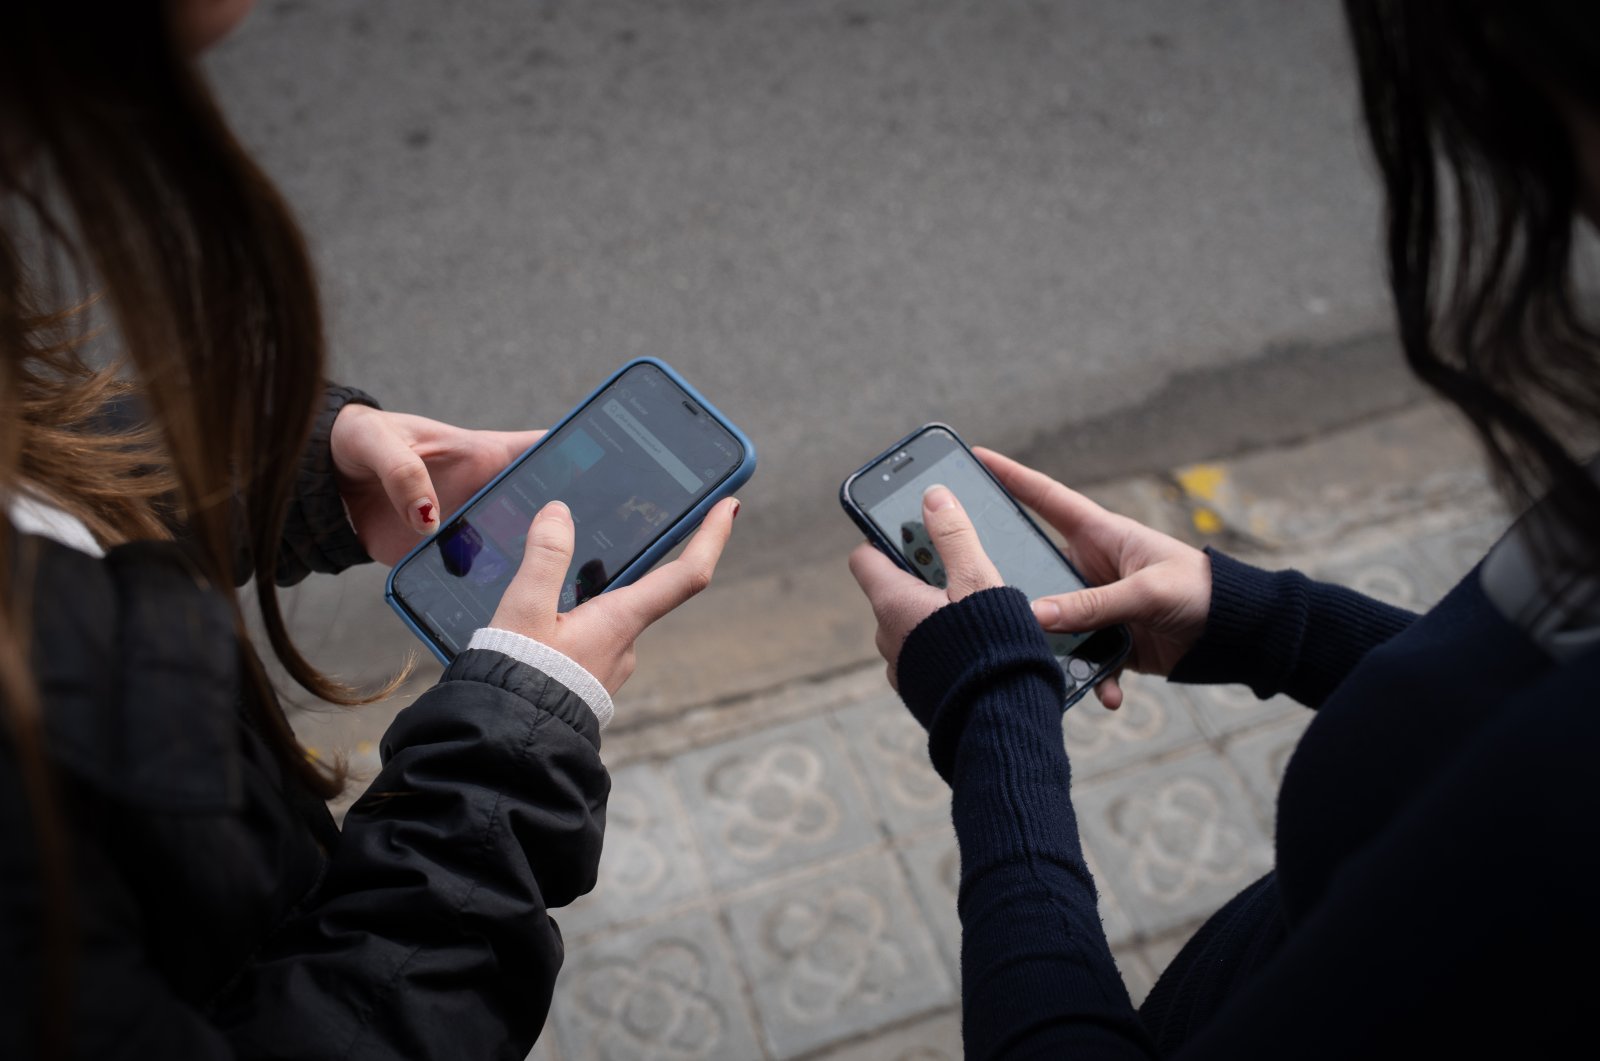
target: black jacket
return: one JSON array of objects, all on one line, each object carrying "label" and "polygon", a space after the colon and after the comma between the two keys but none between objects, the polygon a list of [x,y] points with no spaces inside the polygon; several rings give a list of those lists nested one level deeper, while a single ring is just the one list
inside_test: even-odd
[{"label": "black jacket", "polygon": [[[200,587],[176,544],[136,542],[98,559],[37,539],[33,638],[46,744],[66,817],[75,919],[73,1057],[523,1058],[542,1026],[564,950],[549,912],[593,887],[609,787],[594,716],[578,697],[537,671],[494,652],[467,651],[394,722],[381,743],[383,770],[337,829],[323,803],[284,772],[250,723],[241,691],[239,651],[221,592]],[[34,816],[23,798],[13,746],[0,739],[0,1058],[36,1053],[41,906]],[[286,583],[365,559],[347,525],[333,479],[328,437],[337,410],[360,393],[334,388],[307,451],[278,577]]]}]

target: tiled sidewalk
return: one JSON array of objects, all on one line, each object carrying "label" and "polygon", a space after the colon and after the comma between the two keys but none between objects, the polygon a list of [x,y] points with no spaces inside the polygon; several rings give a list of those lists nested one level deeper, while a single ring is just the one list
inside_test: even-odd
[{"label": "tiled sidewalk", "polygon": [[[603,751],[614,780],[598,887],[574,906],[555,913],[567,940],[566,962],[534,1061],[789,1061],[934,1061],[959,1058],[959,937],[954,895],[958,866],[946,789],[927,763],[923,734],[883,682],[881,663],[609,734]],[[1102,920],[1131,993],[1138,1001],[1202,919],[1271,865],[1274,798],[1286,761],[1312,714],[1283,698],[1262,703],[1240,687],[1182,687],[1132,675],[1124,708],[1112,714],[1088,698],[1065,715],[1063,735],[1074,766],[1073,800],[1102,900]],[[1439,415],[1422,409],[1294,446],[1108,488],[1102,495],[1127,514],[1270,567],[1296,567],[1404,606],[1424,609],[1464,573],[1506,525],[1470,450]],[[375,771],[370,738],[353,744],[355,768]]]},{"label": "tiled sidewalk", "polygon": [[[816,713],[662,759],[633,762],[616,770],[605,855],[596,892],[558,916],[568,939],[568,956],[546,1037],[532,1057],[549,1061],[616,1061],[651,1058],[866,1058],[917,1061],[959,1057],[957,863],[947,790],[928,764],[922,731],[888,690],[861,698],[872,682],[854,674],[815,688]],[[1066,714],[1063,735],[1074,765],[1073,795],[1091,865],[1103,894],[1102,919],[1131,992],[1137,1000],[1203,918],[1271,865],[1272,818],[1278,780],[1311,712],[1283,699],[1261,702],[1239,687],[1181,687],[1134,675],[1124,708],[1114,714],[1087,700]],[[1485,512],[1457,507],[1387,526],[1348,547],[1318,549],[1296,565],[1415,608],[1435,600],[1497,534],[1500,524]]]}]

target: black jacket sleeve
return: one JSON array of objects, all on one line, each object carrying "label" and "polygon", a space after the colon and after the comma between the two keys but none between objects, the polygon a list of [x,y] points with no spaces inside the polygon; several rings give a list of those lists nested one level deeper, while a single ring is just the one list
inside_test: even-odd
[{"label": "black jacket sleeve", "polygon": [[[338,488],[331,448],[332,426],[340,411],[348,404],[379,405],[372,397],[355,388],[329,384],[326,389],[323,407],[316,417],[308,443],[301,456],[299,472],[288,509],[275,582],[285,586],[299,582],[313,572],[334,574],[371,559],[362,547],[348,519]],[[247,556],[241,556],[241,580],[248,577],[252,569]]]},{"label": "black jacket sleeve", "polygon": [[1268,572],[1242,563],[1208,547],[1214,587],[1203,637],[1172,670],[1170,681],[1194,684],[1244,683],[1263,699],[1282,693],[1309,707],[1317,707],[1371,649],[1396,635],[1416,619],[1416,615],[1337,585],[1315,581],[1296,571]]},{"label": "black jacket sleeve", "polygon": [[[153,815],[118,816],[113,802],[65,788],[72,890],[72,1010],[65,1024],[74,1058],[524,1058],[545,1020],[564,946],[550,911],[592,888],[599,860],[609,777],[598,756],[598,724],[580,698],[536,670],[497,653],[468,651],[453,661],[440,683],[399,714],[381,744],[385,767],[337,832],[319,834],[328,857],[308,860],[301,852],[313,841],[281,798],[238,801],[237,789],[257,775],[224,769],[152,826]],[[37,823],[22,796],[10,748],[0,744],[0,982],[9,986],[0,1013],[0,1056],[35,1056],[42,942]],[[229,907],[226,927],[195,909],[179,939],[162,938],[141,898],[166,875],[216,881],[208,896],[232,895],[226,883],[241,876],[275,885],[289,913],[259,912],[278,924],[238,939],[257,911]],[[225,950],[253,945],[228,983],[179,983],[171,959],[174,950]],[[288,866],[310,867],[323,875],[291,880]],[[180,729],[216,716],[209,703]],[[196,783],[175,776],[168,787],[194,788]],[[150,846],[158,827],[163,855]]]},{"label": "black jacket sleeve", "polygon": [[598,723],[581,699],[538,671],[495,652],[467,651],[456,657],[437,686],[400,714],[382,742],[384,769],[346,817],[341,841],[313,905],[268,942],[218,1005],[213,1018],[241,1057],[523,1058],[544,1023],[563,953],[561,935],[549,912],[593,888],[600,855],[609,777],[600,761]]}]

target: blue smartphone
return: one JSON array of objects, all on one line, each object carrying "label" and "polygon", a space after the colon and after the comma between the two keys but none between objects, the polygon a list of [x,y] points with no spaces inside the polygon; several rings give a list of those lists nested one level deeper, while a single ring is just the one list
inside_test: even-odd
[{"label": "blue smartphone", "polygon": [[[958,497],[975,525],[982,545],[1007,585],[1019,588],[1031,599],[1085,588],[1088,583],[951,428],[935,422],[918,429],[850,475],[841,486],[841,505],[870,541],[905,570],[942,589],[946,582],[945,569],[922,521],[922,494],[930,485],[944,484]],[[1114,671],[1131,649],[1131,637],[1123,626],[1094,631],[1045,635],[1063,670],[1069,705]]]},{"label": "blue smartphone", "polygon": [[570,507],[576,530],[576,550],[558,601],[563,612],[602,592],[635,581],[695,529],[712,506],[751,478],[757,454],[751,441],[665,362],[643,357],[627,363],[393,568],[385,589],[388,603],[441,661],[448,662],[465,648],[475,630],[487,625],[521,561],[532,516],[549,501],[559,499]]}]

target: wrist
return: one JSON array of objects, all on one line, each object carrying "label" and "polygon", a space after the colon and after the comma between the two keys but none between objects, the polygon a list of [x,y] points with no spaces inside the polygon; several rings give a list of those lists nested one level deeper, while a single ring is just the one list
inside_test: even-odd
[{"label": "wrist", "polygon": [[933,613],[909,634],[897,664],[899,690],[909,710],[930,732],[930,752],[936,769],[948,780],[960,739],[976,702],[1000,687],[1025,689],[1030,696],[1048,700],[1058,714],[1065,701],[1065,686],[1061,671],[1023,593],[1013,588],[1002,587],[978,592]]},{"label": "wrist", "polygon": [[1204,637],[1212,607],[1213,587],[1214,578],[1210,551],[1195,549],[1191,558],[1192,574],[1184,581],[1192,585],[1179,617],[1178,633],[1172,640],[1174,647],[1170,658],[1166,662],[1165,671],[1168,675],[1177,665]]},{"label": "wrist", "polygon": [[601,731],[607,726],[615,714],[614,702],[603,684],[586,668],[553,646],[510,630],[491,626],[477,630],[469,642],[469,649],[495,651],[532,667],[564,686],[584,701],[594,715]]}]

